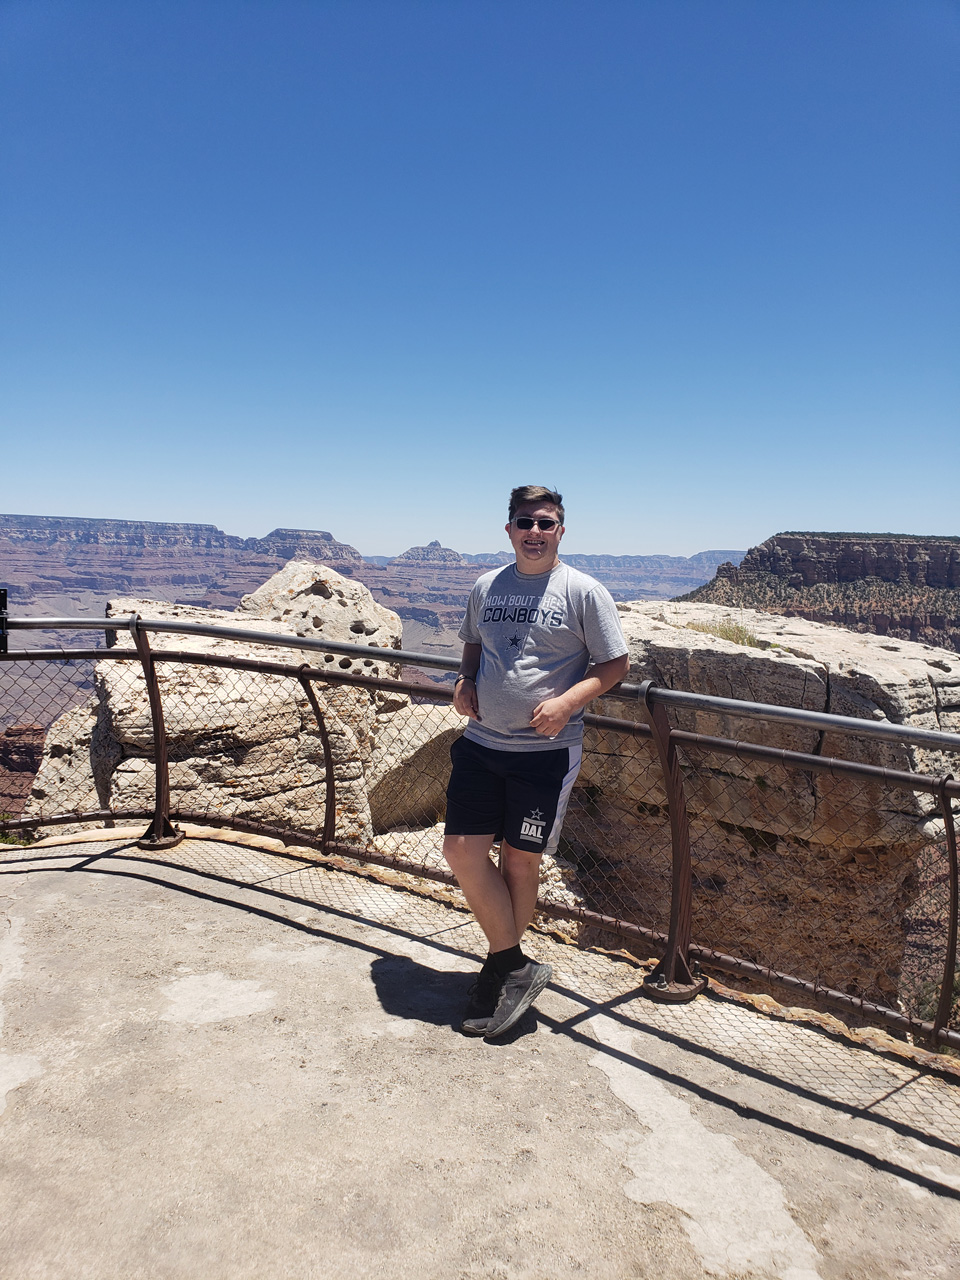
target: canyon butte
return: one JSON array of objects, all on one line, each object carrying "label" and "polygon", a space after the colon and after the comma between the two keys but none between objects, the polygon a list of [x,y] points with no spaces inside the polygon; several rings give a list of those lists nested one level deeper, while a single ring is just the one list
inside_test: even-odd
[{"label": "canyon butte", "polygon": [[784,532],[750,549],[739,565],[730,562],[718,566],[714,580],[682,596],[682,600],[758,610],[838,625],[856,631],[921,642],[960,652],[960,538],[880,534]]}]

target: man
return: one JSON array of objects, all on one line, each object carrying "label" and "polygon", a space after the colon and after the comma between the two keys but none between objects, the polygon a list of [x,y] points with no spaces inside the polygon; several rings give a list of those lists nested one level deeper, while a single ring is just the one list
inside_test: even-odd
[{"label": "man", "polygon": [[[613,599],[602,585],[558,560],[564,516],[561,494],[541,486],[522,486],[511,491],[507,528],[516,564],[484,574],[474,585],[459,638],[465,643],[454,695],[454,708],[470,719],[464,734],[451,748],[453,768],[448,789],[444,855],[488,941],[489,950],[460,1025],[465,1033],[493,1038],[512,1028],[552,977],[550,965],[536,963],[524,954],[519,942],[534,915],[542,854],[556,850],[565,809],[580,765],[584,706],[622,680],[628,669],[627,648]],[[489,858],[494,842],[500,841],[500,867]]]}]

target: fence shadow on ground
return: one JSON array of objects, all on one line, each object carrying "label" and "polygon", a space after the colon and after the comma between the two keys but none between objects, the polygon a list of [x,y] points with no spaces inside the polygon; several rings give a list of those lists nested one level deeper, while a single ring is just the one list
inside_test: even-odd
[{"label": "fence shadow on ground", "polygon": [[[783,1023],[722,997],[707,995],[682,1006],[656,1005],[638,993],[639,970],[614,957],[583,950],[542,934],[536,948],[556,969],[551,990],[575,1007],[567,1017],[538,1011],[519,1024],[513,1037],[526,1036],[538,1025],[581,1049],[609,1056],[714,1106],[890,1174],[941,1196],[960,1201],[960,1189],[878,1153],[870,1132],[884,1131],[954,1156],[960,1155],[960,1088],[923,1067],[885,1058],[811,1026]],[[51,872],[134,880],[254,914],[286,929],[370,954],[372,980],[385,1013],[453,1030],[482,945],[472,918],[458,907],[378,881],[367,873],[333,869],[297,856],[229,846],[215,841],[188,840],[167,854],[144,854],[133,842],[109,843],[90,852],[77,845],[0,853],[0,877]],[[771,1104],[769,1090],[783,1098],[785,1113],[796,1100],[823,1108],[825,1124],[800,1123]],[[592,1035],[592,1020],[611,1019],[633,1037],[630,1050],[604,1043]],[[399,950],[412,942],[465,965],[462,972],[433,968]],[[863,1143],[842,1139],[828,1131],[831,1114],[866,1123]],[[731,1087],[697,1078],[706,1067],[728,1073]],[[768,1101],[744,1102],[743,1085],[755,1085]],[[306,909],[320,913],[318,921],[291,918],[290,912]],[[665,1050],[681,1058],[667,1066],[650,1059]]]}]

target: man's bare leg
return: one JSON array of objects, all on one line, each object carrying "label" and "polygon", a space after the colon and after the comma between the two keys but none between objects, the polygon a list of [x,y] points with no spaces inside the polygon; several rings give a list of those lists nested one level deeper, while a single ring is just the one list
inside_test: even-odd
[{"label": "man's bare leg", "polygon": [[517,849],[505,841],[501,845],[501,873],[508,889],[513,908],[517,940],[520,940],[533,919],[539,890],[539,877],[541,854]]},{"label": "man's bare leg", "polygon": [[540,855],[527,853],[503,842],[501,846],[501,868],[496,867],[489,857],[493,836],[445,836],[443,853],[487,939],[490,952],[471,992],[471,998],[461,1022],[462,1032],[490,1038],[510,1030],[551,979],[552,967],[529,960],[523,953],[518,942],[533,916],[538,891]]},{"label": "man's bare leg", "polygon": [[509,949],[518,943],[516,912],[506,878],[488,857],[495,836],[491,835],[448,835],[444,837],[443,856],[453,871],[468,903],[487,939],[490,951],[497,952]]}]

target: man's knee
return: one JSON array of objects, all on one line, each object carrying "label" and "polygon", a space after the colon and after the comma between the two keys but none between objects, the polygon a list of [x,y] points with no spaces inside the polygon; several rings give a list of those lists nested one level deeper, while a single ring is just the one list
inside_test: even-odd
[{"label": "man's knee", "polygon": [[456,874],[458,868],[476,864],[479,860],[488,856],[495,836],[491,835],[445,835],[442,850],[444,859]]},{"label": "man's knee", "polygon": [[514,872],[518,874],[531,874],[538,873],[542,858],[542,853],[538,851],[532,851],[519,849],[505,841],[501,844],[501,861],[505,871]]}]

